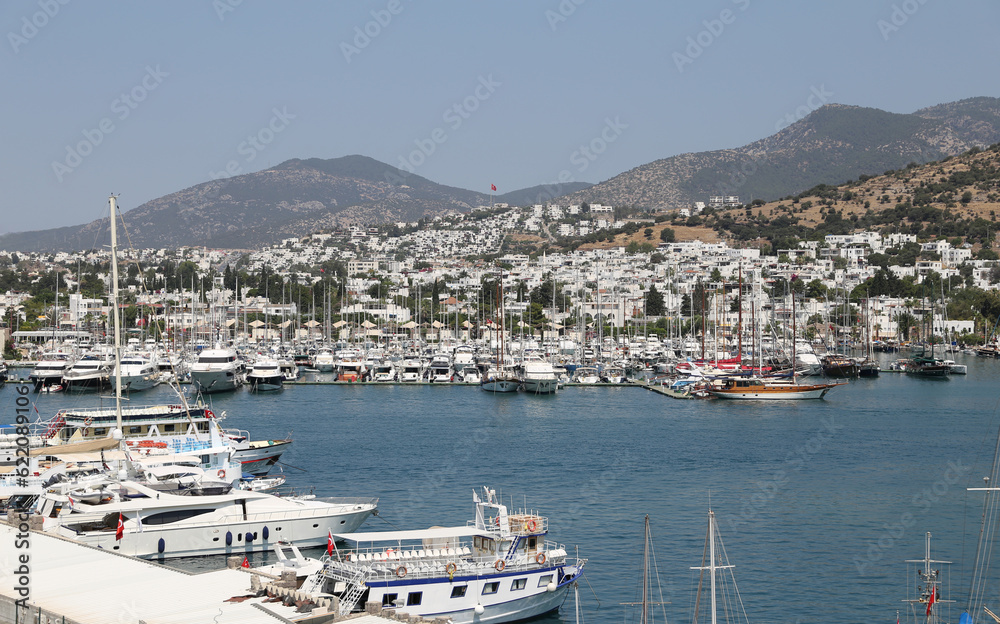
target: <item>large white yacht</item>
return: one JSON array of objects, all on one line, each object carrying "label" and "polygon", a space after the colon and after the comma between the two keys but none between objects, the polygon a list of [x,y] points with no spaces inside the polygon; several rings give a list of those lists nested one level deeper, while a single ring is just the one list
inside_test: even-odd
[{"label": "large white yacht", "polygon": [[244,383],[244,374],[235,349],[227,347],[221,347],[212,349],[205,349],[201,351],[196,362],[192,365],[190,374],[192,382],[197,390],[203,393],[214,393],[234,390]]},{"label": "large white yacht", "polygon": [[257,359],[251,367],[246,378],[251,390],[256,392],[281,390],[283,387],[284,375],[280,368],[277,360],[265,357]]},{"label": "large white yacht", "polygon": [[39,512],[44,518],[43,531],[100,548],[142,558],[166,558],[223,554],[240,554],[270,550],[275,540],[292,541],[301,547],[326,546],[329,533],[340,534],[354,532],[377,508],[377,499],[304,499],[284,498],[261,492],[216,486],[210,490],[218,493],[200,494],[198,488],[188,488],[185,494],[155,487],[153,483],[103,477],[89,484],[80,501],[80,481],[64,482],[48,489],[38,501]]},{"label": "large white yacht", "polygon": [[556,393],[558,386],[558,379],[552,364],[540,359],[531,359],[524,362],[521,367],[521,376],[522,388],[526,393],[539,394],[547,394]]},{"label": "large white yacht", "polygon": [[75,360],[74,356],[67,352],[48,352],[42,355],[28,376],[33,385],[33,389],[37,392],[49,387],[61,386],[63,376]]},{"label": "large white yacht", "polygon": [[[153,355],[147,355],[143,353],[134,352],[123,355],[120,364],[120,372],[122,391],[126,393],[145,390],[152,388],[159,384],[161,380],[161,374],[158,363]],[[110,380],[113,388],[116,382],[116,375],[112,372]]]},{"label": "large white yacht", "polygon": [[89,353],[80,358],[64,373],[62,378],[64,387],[68,390],[100,390],[110,386],[110,376],[114,368],[114,358],[112,353]]}]

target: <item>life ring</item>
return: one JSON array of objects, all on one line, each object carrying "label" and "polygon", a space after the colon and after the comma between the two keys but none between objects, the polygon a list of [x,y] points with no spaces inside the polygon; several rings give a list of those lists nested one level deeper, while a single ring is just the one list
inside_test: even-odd
[{"label": "life ring", "polygon": [[396,570],[395,572],[397,576],[397,577],[401,578],[406,576],[407,572],[407,570],[405,566],[399,566]]},{"label": "life ring", "polygon": [[537,527],[536,521],[535,519],[531,519],[526,522],[526,527],[528,531],[534,532],[535,531]]},{"label": "life ring", "polygon": [[445,571],[446,569],[446,573],[450,576],[454,574],[457,570],[457,565],[453,562],[449,562],[446,566]]},{"label": "life ring", "polygon": [[494,569],[495,568],[497,572],[501,572],[505,569],[506,565],[505,561],[503,560],[497,560],[494,565]]},{"label": "life ring", "polygon": [[535,557],[535,560],[538,565],[544,565],[546,561],[546,555],[542,552],[538,552]]},{"label": "life ring", "polygon": [[224,469],[220,469],[217,471],[217,475],[220,479],[224,479],[226,476],[226,472]]},{"label": "life ring", "polygon": [[88,427],[92,424],[93,420],[92,417],[88,416],[84,419],[84,425]]},{"label": "life ring", "polygon": [[495,516],[495,525],[498,526],[500,525],[500,519],[498,515],[496,518]]}]

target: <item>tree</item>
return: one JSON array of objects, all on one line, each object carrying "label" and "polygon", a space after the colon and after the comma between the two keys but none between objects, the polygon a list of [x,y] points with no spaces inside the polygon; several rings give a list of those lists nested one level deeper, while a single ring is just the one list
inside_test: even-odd
[{"label": "tree", "polygon": [[663,228],[660,232],[660,238],[662,242],[671,243],[675,242],[675,231],[671,228]]},{"label": "tree", "polygon": [[647,316],[661,316],[664,312],[664,300],[663,296],[656,288],[654,283],[650,288],[646,295],[646,302],[645,304]]}]

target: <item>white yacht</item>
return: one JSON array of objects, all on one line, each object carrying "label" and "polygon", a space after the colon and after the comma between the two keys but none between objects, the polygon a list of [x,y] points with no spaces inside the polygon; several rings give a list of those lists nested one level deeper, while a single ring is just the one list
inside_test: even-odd
[{"label": "white yacht", "polygon": [[326,546],[329,533],[345,534],[356,530],[377,508],[377,499],[301,499],[284,498],[257,491],[230,488],[224,493],[199,494],[195,491],[184,494],[154,488],[152,483],[106,478],[101,482],[90,484],[86,503],[73,497],[72,492],[80,486],[75,482],[66,482],[50,489],[39,499],[38,510],[45,517],[43,531],[103,549],[143,558],[167,558],[224,554],[240,554],[270,550],[275,540],[291,541],[302,547]]},{"label": "white yacht", "polygon": [[446,353],[435,353],[430,360],[428,374],[428,381],[432,383],[449,383],[452,379],[452,364],[450,356]]},{"label": "white yacht", "polygon": [[482,500],[474,491],[475,520],[468,525],[404,531],[334,534],[337,538],[357,544],[357,548],[324,558],[322,569],[308,576],[302,584],[301,591],[307,594],[334,594],[339,596],[340,616],[349,615],[371,601],[399,614],[447,619],[455,624],[485,623],[498,624],[523,620],[557,610],[564,601],[568,590],[582,575],[586,560],[570,557],[565,546],[548,540],[548,519],[526,509],[511,513],[505,505],[499,503],[494,490],[484,488]]},{"label": "white yacht", "polygon": [[29,374],[28,379],[32,382],[34,391],[40,391],[44,388],[62,385],[62,377],[76,359],[69,352],[45,352]]},{"label": "white yacht", "polygon": [[77,360],[63,375],[63,385],[66,390],[100,390],[110,386],[110,376],[114,368],[114,355],[102,353],[90,353]]},{"label": "white yacht", "polygon": [[246,376],[246,380],[251,390],[256,392],[281,390],[283,387],[284,375],[279,367],[278,361],[270,358],[262,358],[255,361]]},{"label": "white yacht", "polygon": [[[158,363],[154,356],[137,353],[128,353],[123,356],[120,363],[120,374],[123,393],[146,390],[154,387],[160,383],[161,375]],[[116,376],[113,371],[110,380],[113,388],[116,382]]]},{"label": "white yacht", "polygon": [[190,373],[192,382],[197,390],[203,393],[211,393],[235,390],[244,383],[244,374],[235,349],[229,348],[216,348],[214,349],[205,349],[201,351],[196,362],[192,365]]},{"label": "white yacht", "polygon": [[321,372],[331,372],[334,370],[336,362],[333,352],[327,348],[322,348],[316,355],[314,359],[314,367]]},{"label": "white yacht", "polygon": [[403,361],[399,375],[399,381],[403,383],[415,383],[421,381],[423,369],[419,360],[411,359]]},{"label": "white yacht", "polygon": [[397,379],[397,371],[394,365],[391,361],[383,361],[376,364],[370,371],[370,379],[374,382],[395,382]]},{"label": "white yacht", "polygon": [[540,359],[535,359],[531,360],[527,360],[522,364],[521,371],[521,379],[523,390],[528,393],[537,394],[547,394],[556,393],[558,386],[558,379],[552,364]]},{"label": "white yacht", "polygon": [[366,370],[361,352],[355,349],[347,349],[338,351],[336,369],[337,377],[337,381],[356,382],[361,380]]}]

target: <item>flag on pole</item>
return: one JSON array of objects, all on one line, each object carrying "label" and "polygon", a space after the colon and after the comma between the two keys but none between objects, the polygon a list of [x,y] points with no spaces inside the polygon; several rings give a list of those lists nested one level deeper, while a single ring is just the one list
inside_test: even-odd
[{"label": "flag on pole", "polygon": [[123,516],[121,512],[119,512],[119,517],[115,535],[115,540],[119,541],[123,539],[124,528],[123,521]]},{"label": "flag on pole", "polygon": [[241,565],[242,568],[250,568],[250,565],[247,556],[245,555]]},{"label": "flag on pole", "polygon": [[495,192],[496,190],[497,192],[497,187],[493,184],[491,184],[491,190]]},{"label": "flag on pole", "polygon": [[328,530],[328,540],[327,547],[326,551],[328,556],[332,556],[334,551],[334,541],[331,530]]},{"label": "flag on pole", "polygon": [[934,604],[936,595],[936,586],[932,586],[932,590],[929,597],[926,611],[926,615],[930,617],[931,613],[932,605]]}]

